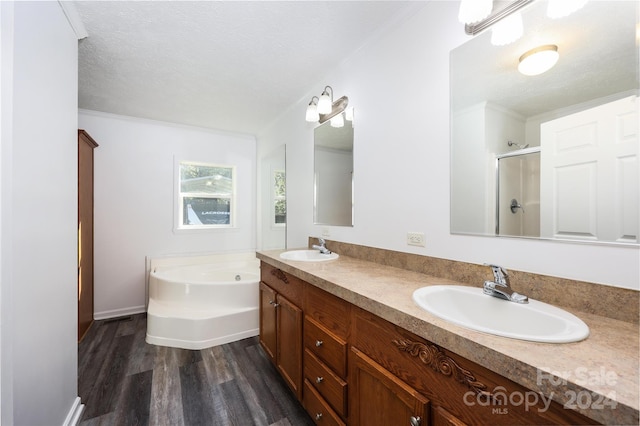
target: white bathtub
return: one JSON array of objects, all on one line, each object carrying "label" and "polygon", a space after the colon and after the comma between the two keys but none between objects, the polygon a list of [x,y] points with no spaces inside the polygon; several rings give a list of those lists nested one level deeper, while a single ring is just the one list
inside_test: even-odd
[{"label": "white bathtub", "polygon": [[152,266],[149,275],[149,295],[147,313],[147,330],[146,341],[151,344],[197,350],[227,343],[259,334],[259,263],[253,252],[253,257],[224,255],[219,257],[210,257],[203,263],[178,266]]}]

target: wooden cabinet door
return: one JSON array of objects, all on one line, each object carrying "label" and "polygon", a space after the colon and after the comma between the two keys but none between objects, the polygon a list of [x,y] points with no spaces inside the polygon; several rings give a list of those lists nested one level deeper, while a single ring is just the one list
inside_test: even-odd
[{"label": "wooden cabinet door", "polygon": [[77,284],[78,290],[78,342],[82,339],[93,322],[94,308],[94,261],[93,246],[94,222],[93,218],[94,202],[94,155],[93,150],[99,145],[83,130],[78,130],[78,229],[78,280]]},{"label": "wooden cabinet door", "polygon": [[393,375],[356,348],[352,346],[350,356],[349,404],[350,408],[349,424],[356,426],[387,426],[391,425],[424,426],[429,425],[429,401],[421,394]]},{"label": "wooden cabinet door", "polygon": [[260,343],[267,355],[276,366],[287,383],[300,400],[302,393],[302,327],[303,315],[301,309],[263,282],[260,282]]},{"label": "wooden cabinet door", "polygon": [[467,424],[450,413],[442,407],[432,407],[432,426],[467,426]]},{"label": "wooden cabinet door", "polygon": [[276,328],[277,324],[276,302],[276,292],[261,281],[260,286],[260,343],[267,355],[275,365],[276,361],[277,345],[277,332]]},{"label": "wooden cabinet door", "polygon": [[277,319],[278,331],[277,346],[278,350],[277,355],[277,366],[283,377],[300,400],[302,393],[302,325],[303,317],[302,310],[280,295],[277,295]]}]

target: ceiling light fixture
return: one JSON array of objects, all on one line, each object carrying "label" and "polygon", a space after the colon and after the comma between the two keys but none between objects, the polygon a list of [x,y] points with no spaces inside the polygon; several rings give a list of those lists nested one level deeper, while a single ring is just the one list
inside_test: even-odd
[{"label": "ceiling light fixture", "polygon": [[554,19],[561,18],[569,15],[582,8],[586,4],[588,0],[549,0],[547,10],[547,17]]},{"label": "ceiling light fixture", "polygon": [[519,59],[518,71],[527,76],[532,76],[541,74],[547,71],[553,67],[559,59],[558,46],[554,45],[542,45],[544,46],[539,46],[524,53]]},{"label": "ceiling light fixture", "polygon": [[321,94],[320,98],[313,96],[307,108],[305,118],[307,122],[318,122],[321,124],[336,117],[336,121],[330,124],[334,127],[342,127],[337,125],[341,121],[344,126],[344,119],[341,114],[346,110],[348,103],[348,97],[343,96],[334,102],[333,99],[333,90],[330,86],[326,86]]},{"label": "ceiling light fixture", "polygon": [[462,0],[460,6],[458,18],[461,23],[470,24],[481,21],[490,15],[493,8],[493,0]]}]

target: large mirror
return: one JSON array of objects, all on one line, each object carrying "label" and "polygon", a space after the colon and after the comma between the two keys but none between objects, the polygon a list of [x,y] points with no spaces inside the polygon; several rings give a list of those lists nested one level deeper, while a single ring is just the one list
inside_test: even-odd
[{"label": "large mirror", "polygon": [[[451,233],[557,239],[577,241],[637,244],[640,225],[639,205],[638,136],[638,1],[591,1],[581,9],[564,18],[552,19],[547,16],[547,1],[536,1],[522,11],[524,35],[516,41],[501,47],[491,44],[492,29],[487,30],[451,52]],[[527,76],[518,72],[519,58],[526,52],[541,45],[556,45],[560,57],[553,68],[539,75]]]},{"label": "large mirror", "polygon": [[[349,120],[344,112],[341,113],[342,119],[327,121],[314,129],[314,224],[341,226],[353,226],[353,157],[354,135],[353,121]],[[336,122],[343,124],[335,128]]]}]

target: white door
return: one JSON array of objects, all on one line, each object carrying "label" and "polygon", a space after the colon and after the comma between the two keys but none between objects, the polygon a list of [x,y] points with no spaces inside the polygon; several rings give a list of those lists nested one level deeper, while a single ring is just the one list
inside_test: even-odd
[{"label": "white door", "polygon": [[638,242],[638,231],[640,227],[638,157],[639,153],[638,134],[638,117],[637,97],[632,96],[541,124],[541,236],[549,238],[574,239],[590,241],[608,241],[634,243]]}]

